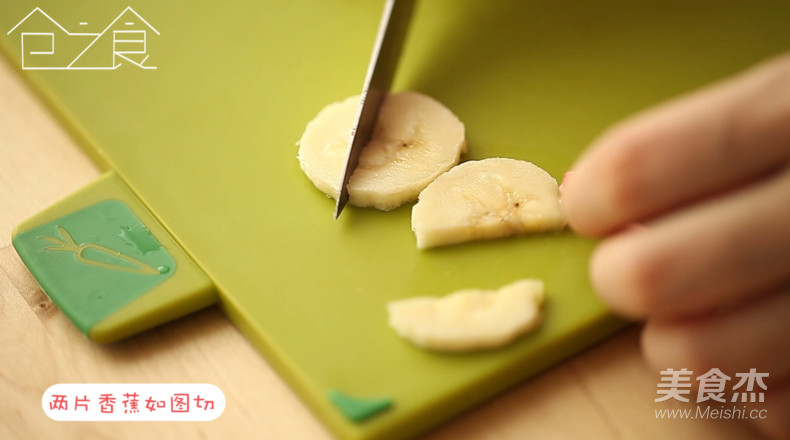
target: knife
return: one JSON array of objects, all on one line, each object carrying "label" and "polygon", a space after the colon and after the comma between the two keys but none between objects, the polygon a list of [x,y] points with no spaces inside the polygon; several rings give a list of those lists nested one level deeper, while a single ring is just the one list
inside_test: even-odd
[{"label": "knife", "polygon": [[344,169],[338,197],[336,203],[334,217],[337,219],[348,201],[349,196],[347,186],[350,179],[358,164],[361,152],[364,147],[371,139],[379,111],[386,95],[390,89],[407,31],[414,6],[416,0],[387,0],[384,9],[362,91],[359,107],[349,143],[350,147]]}]

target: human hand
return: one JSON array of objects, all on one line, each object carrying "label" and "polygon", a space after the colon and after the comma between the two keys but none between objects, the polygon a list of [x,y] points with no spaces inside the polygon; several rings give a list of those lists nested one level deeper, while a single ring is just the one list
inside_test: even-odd
[{"label": "human hand", "polygon": [[751,367],[770,374],[762,407],[769,411],[758,427],[771,436],[790,438],[790,335],[790,55],[784,55],[739,76],[633,117],[604,134],[580,159],[562,184],[563,200],[571,227],[582,234],[604,238],[591,259],[591,276],[597,292],[616,311],[631,318],[646,319],[641,345],[648,361],[656,368],[687,368],[700,375],[715,367],[725,372],[748,372]]}]

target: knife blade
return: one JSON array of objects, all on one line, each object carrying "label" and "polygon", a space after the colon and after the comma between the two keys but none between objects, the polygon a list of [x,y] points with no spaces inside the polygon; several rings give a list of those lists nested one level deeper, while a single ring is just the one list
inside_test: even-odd
[{"label": "knife blade", "polygon": [[334,217],[337,219],[348,201],[349,196],[347,186],[350,179],[359,162],[361,152],[365,145],[370,141],[379,111],[386,95],[389,91],[408,29],[409,23],[416,0],[387,0],[385,5],[363,87],[359,106],[349,143],[350,147],[344,169],[340,189],[336,203]]}]

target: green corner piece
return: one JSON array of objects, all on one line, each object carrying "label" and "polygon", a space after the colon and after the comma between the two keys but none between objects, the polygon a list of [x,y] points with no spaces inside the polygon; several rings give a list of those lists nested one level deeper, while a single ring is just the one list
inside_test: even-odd
[{"label": "green corner piece", "polygon": [[359,423],[384,411],[388,410],[393,404],[392,399],[383,397],[381,398],[363,398],[353,397],[340,391],[334,390],[328,391],[328,398],[344,416],[352,422]]},{"label": "green corner piece", "polygon": [[110,171],[85,187],[20,224],[14,231],[12,242],[18,254],[44,291],[66,316],[90,339],[102,343],[110,343],[143,331],[215,303],[217,299],[216,289],[211,281],[118,175]]},{"label": "green corner piece", "polygon": [[105,200],[20,233],[14,239],[14,244],[29,269],[50,297],[78,327],[84,333],[88,334],[93,326],[171,277],[176,270],[176,261],[127,205],[117,200]]}]

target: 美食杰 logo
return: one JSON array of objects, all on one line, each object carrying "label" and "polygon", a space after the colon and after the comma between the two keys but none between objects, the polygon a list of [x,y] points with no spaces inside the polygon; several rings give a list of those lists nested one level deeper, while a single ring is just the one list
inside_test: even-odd
[{"label": "\u7f8e\u98df\u6770 logo", "polygon": [[726,374],[716,367],[701,375],[694,377],[693,371],[683,368],[679,370],[670,368],[660,371],[661,379],[657,386],[657,396],[653,401],[659,403],[674,400],[687,403],[692,401],[693,378],[696,382],[696,408],[655,408],[655,419],[722,419],[726,420],[741,419],[764,419],[768,416],[766,408],[762,408],[760,404],[764,403],[767,386],[764,380],[770,376],[768,372],[759,372],[754,367],[746,372],[736,372],[734,378]]},{"label": "\u7f8e\u98df\u6770 logo", "polygon": [[[132,8],[128,6],[107,24],[103,23],[96,25],[82,20],[78,24],[80,31],[75,32],[68,30],[41,8],[36,7],[7,32],[12,38],[16,37],[20,48],[22,69],[29,70],[114,70],[126,64],[147,70],[157,69],[149,60],[149,43],[161,33]],[[96,32],[87,32],[92,28]]]}]

